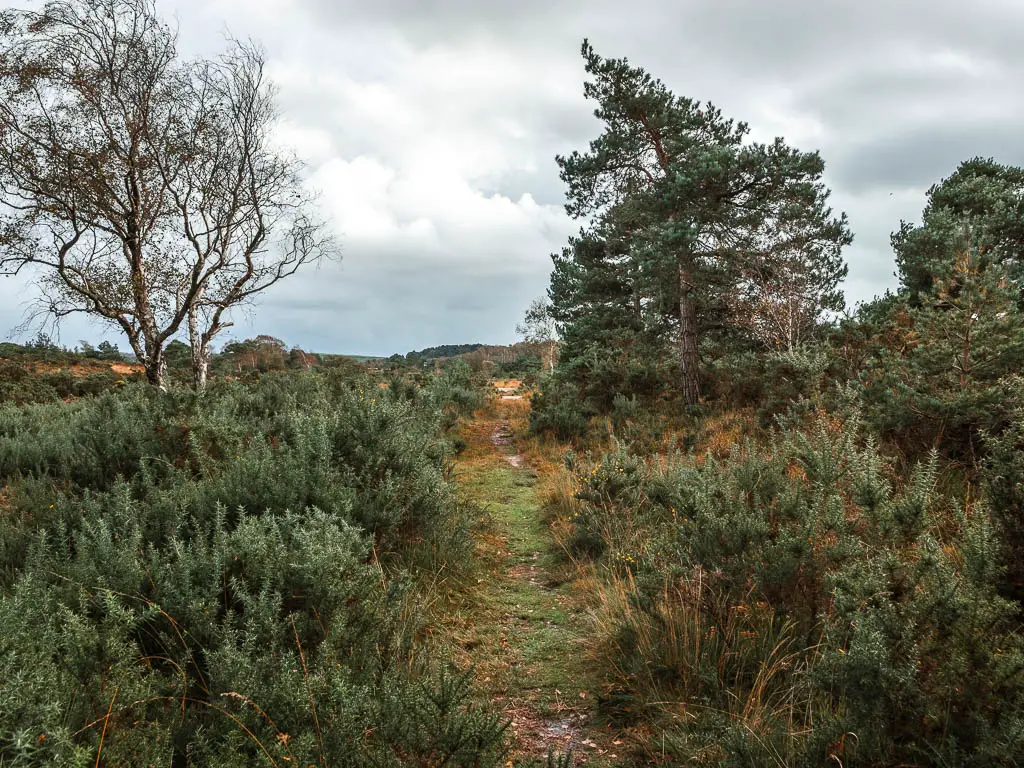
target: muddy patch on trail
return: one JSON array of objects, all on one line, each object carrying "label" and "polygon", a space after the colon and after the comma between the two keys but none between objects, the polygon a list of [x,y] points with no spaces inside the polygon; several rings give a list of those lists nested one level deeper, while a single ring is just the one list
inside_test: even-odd
[{"label": "muddy patch on trail", "polygon": [[514,447],[514,440],[513,433],[508,422],[502,422],[496,428],[491,437],[491,442],[499,451],[507,463],[517,469],[523,469],[525,466],[525,460],[522,454],[516,453]]},{"label": "muddy patch on trail", "polygon": [[541,716],[530,704],[517,704],[509,702],[505,709],[506,716],[510,718],[510,729],[521,750],[532,757],[543,759],[550,752],[557,754],[572,753],[576,764],[585,764],[595,751],[598,755],[604,755],[604,750],[597,749],[595,742],[585,737],[582,729],[588,718],[584,713],[569,711],[553,718]]},{"label": "muddy patch on trail", "polygon": [[540,574],[538,567],[534,564],[521,564],[508,569],[506,572],[510,578],[528,582],[533,585],[540,586],[546,586],[538,577]]}]

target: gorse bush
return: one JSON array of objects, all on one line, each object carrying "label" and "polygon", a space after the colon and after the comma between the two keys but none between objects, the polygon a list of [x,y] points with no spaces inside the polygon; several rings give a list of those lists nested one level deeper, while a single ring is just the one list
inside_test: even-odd
[{"label": "gorse bush", "polygon": [[983,473],[986,490],[993,508],[995,521],[1002,540],[1002,562],[1006,567],[1003,583],[1003,591],[1018,601],[1024,600],[1024,408],[1018,408],[1009,426],[1001,433],[988,435],[985,441],[988,454]]},{"label": "gorse bush", "polygon": [[561,382],[549,377],[542,388],[531,400],[530,423],[531,431],[538,434],[550,433],[560,440],[570,440],[586,436],[589,426],[588,417],[596,415],[596,410],[586,402],[581,400],[579,389],[574,384]]},{"label": "gorse bush", "polygon": [[458,501],[448,480],[448,446],[440,431],[441,410],[361,380],[351,382],[330,374],[267,376],[255,385],[217,384],[204,396],[134,387],[78,402],[0,409],[0,471],[7,485],[0,537],[4,560],[0,596],[0,762],[4,765],[79,765],[101,760],[110,765],[490,765],[503,755],[504,722],[469,704],[468,680],[423,657],[421,593],[442,574],[457,577],[468,549],[469,512]]},{"label": "gorse bush", "polygon": [[424,396],[427,402],[443,411],[446,426],[453,426],[459,417],[470,415],[485,402],[483,387],[485,382],[482,376],[475,374],[463,359],[457,359],[447,364],[439,376],[432,378],[424,389]]},{"label": "gorse bush", "polygon": [[[223,384],[201,399],[189,392],[157,393],[142,387],[64,405],[0,409],[0,471],[6,477],[45,478],[62,489],[54,498],[60,515],[68,498],[107,490],[119,479],[131,485],[135,494],[155,506],[211,509],[215,502],[257,514],[316,506],[345,516],[373,536],[380,556],[446,557],[458,563],[465,540],[466,517],[447,482],[447,446],[439,431],[439,412],[396,397],[372,383],[340,386],[327,375],[267,377],[257,385]],[[51,517],[34,512],[24,518],[28,528]],[[403,553],[397,551],[414,539],[420,543]]]},{"label": "gorse bush", "polygon": [[711,457],[644,460],[621,450],[579,470],[578,504],[568,542],[577,555],[597,556],[606,576],[594,650],[605,671],[609,711],[645,712],[664,724],[665,741],[679,763],[818,765],[837,760],[846,765],[1016,765],[1024,750],[1024,649],[1016,606],[999,596],[999,545],[986,508],[975,500],[965,506],[938,492],[938,459],[922,462],[905,483],[897,484],[876,447],[853,417],[845,421],[821,418],[816,429],[776,435],[770,448],[747,441],[722,462]]},{"label": "gorse bush", "polygon": [[31,403],[46,403],[68,398],[88,396],[114,389],[126,382],[119,374],[107,370],[98,370],[78,375],[67,369],[38,373],[33,373],[20,363],[7,361],[0,359],[0,403],[26,404]]},{"label": "gorse bush", "polygon": [[771,425],[775,416],[792,412],[797,407],[807,411],[827,398],[831,386],[827,381],[837,379],[837,366],[833,350],[826,344],[820,343],[786,351],[773,351],[762,354],[747,352],[726,355],[715,361],[709,372],[709,391],[715,399],[731,408],[756,406],[762,425]]}]

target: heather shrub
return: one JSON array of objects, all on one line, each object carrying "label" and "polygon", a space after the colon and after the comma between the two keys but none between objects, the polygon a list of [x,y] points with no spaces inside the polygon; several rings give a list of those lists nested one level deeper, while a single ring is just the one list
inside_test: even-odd
[{"label": "heather shrub", "polygon": [[812,430],[777,434],[769,447],[748,441],[723,460],[682,455],[648,461],[622,450],[579,465],[576,517],[568,538],[577,556],[593,556],[605,576],[593,650],[605,673],[608,713],[644,714],[664,732],[664,747],[678,763],[819,765],[838,760],[845,765],[1015,765],[1024,748],[1024,656],[1017,607],[997,595],[999,546],[986,507],[973,498],[966,504],[939,492],[939,463],[935,457],[919,465],[905,482],[897,484],[887,463],[854,418],[823,420]]}]

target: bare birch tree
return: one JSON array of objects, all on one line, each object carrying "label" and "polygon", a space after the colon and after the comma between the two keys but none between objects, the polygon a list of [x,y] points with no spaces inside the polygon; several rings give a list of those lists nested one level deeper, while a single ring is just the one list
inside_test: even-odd
[{"label": "bare birch tree", "polygon": [[532,301],[525,314],[523,322],[517,325],[516,332],[529,342],[541,345],[546,351],[549,372],[553,371],[557,356],[558,333],[556,323],[550,312],[551,306],[549,301],[545,298],[538,298]]},{"label": "bare birch tree", "polygon": [[[291,155],[275,146],[271,134],[277,119],[274,90],[266,79],[264,54],[253,44],[235,43],[220,60],[197,65],[189,84],[193,92],[186,105],[192,113],[186,124],[191,130],[179,138],[193,161],[182,168],[177,179],[170,178],[176,169],[172,164],[167,170],[174,206],[190,248],[189,261],[207,274],[188,310],[188,331],[191,345],[194,384],[199,390],[205,387],[213,339],[231,324],[226,315],[231,309],[245,303],[304,266],[336,254],[335,242],[315,215],[314,200],[301,181],[301,164]],[[181,283],[181,293],[188,297],[191,287],[190,274]]]},{"label": "bare birch tree", "polygon": [[841,269],[822,269],[823,260],[812,245],[806,249],[790,246],[790,241],[783,240],[783,247],[774,249],[768,246],[744,262],[740,277],[725,299],[733,322],[746,329],[757,341],[770,348],[792,351],[807,341],[820,326],[829,311],[837,313],[846,305],[838,283],[846,274],[845,264]]},{"label": "bare birch tree", "polygon": [[176,53],[176,33],[158,17],[152,0],[52,0],[40,11],[4,11],[0,17],[0,273],[31,270],[42,292],[41,308],[57,319],[84,312],[123,330],[149,381],[162,387],[165,375],[164,346],[187,327],[192,343],[196,384],[203,385],[211,340],[227,325],[227,311],[334,249],[302,188],[298,162],[274,148],[268,139],[276,117],[273,92],[263,75],[263,57],[254,46],[234,42],[219,61],[181,61]]}]

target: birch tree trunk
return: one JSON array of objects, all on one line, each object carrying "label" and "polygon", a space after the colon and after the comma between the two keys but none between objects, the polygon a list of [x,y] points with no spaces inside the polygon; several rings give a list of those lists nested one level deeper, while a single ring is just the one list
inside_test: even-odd
[{"label": "birch tree trunk", "polygon": [[189,337],[191,352],[191,363],[194,389],[199,392],[203,391],[207,384],[210,359],[210,344],[200,325],[198,308],[193,306],[189,311],[188,320]]}]

